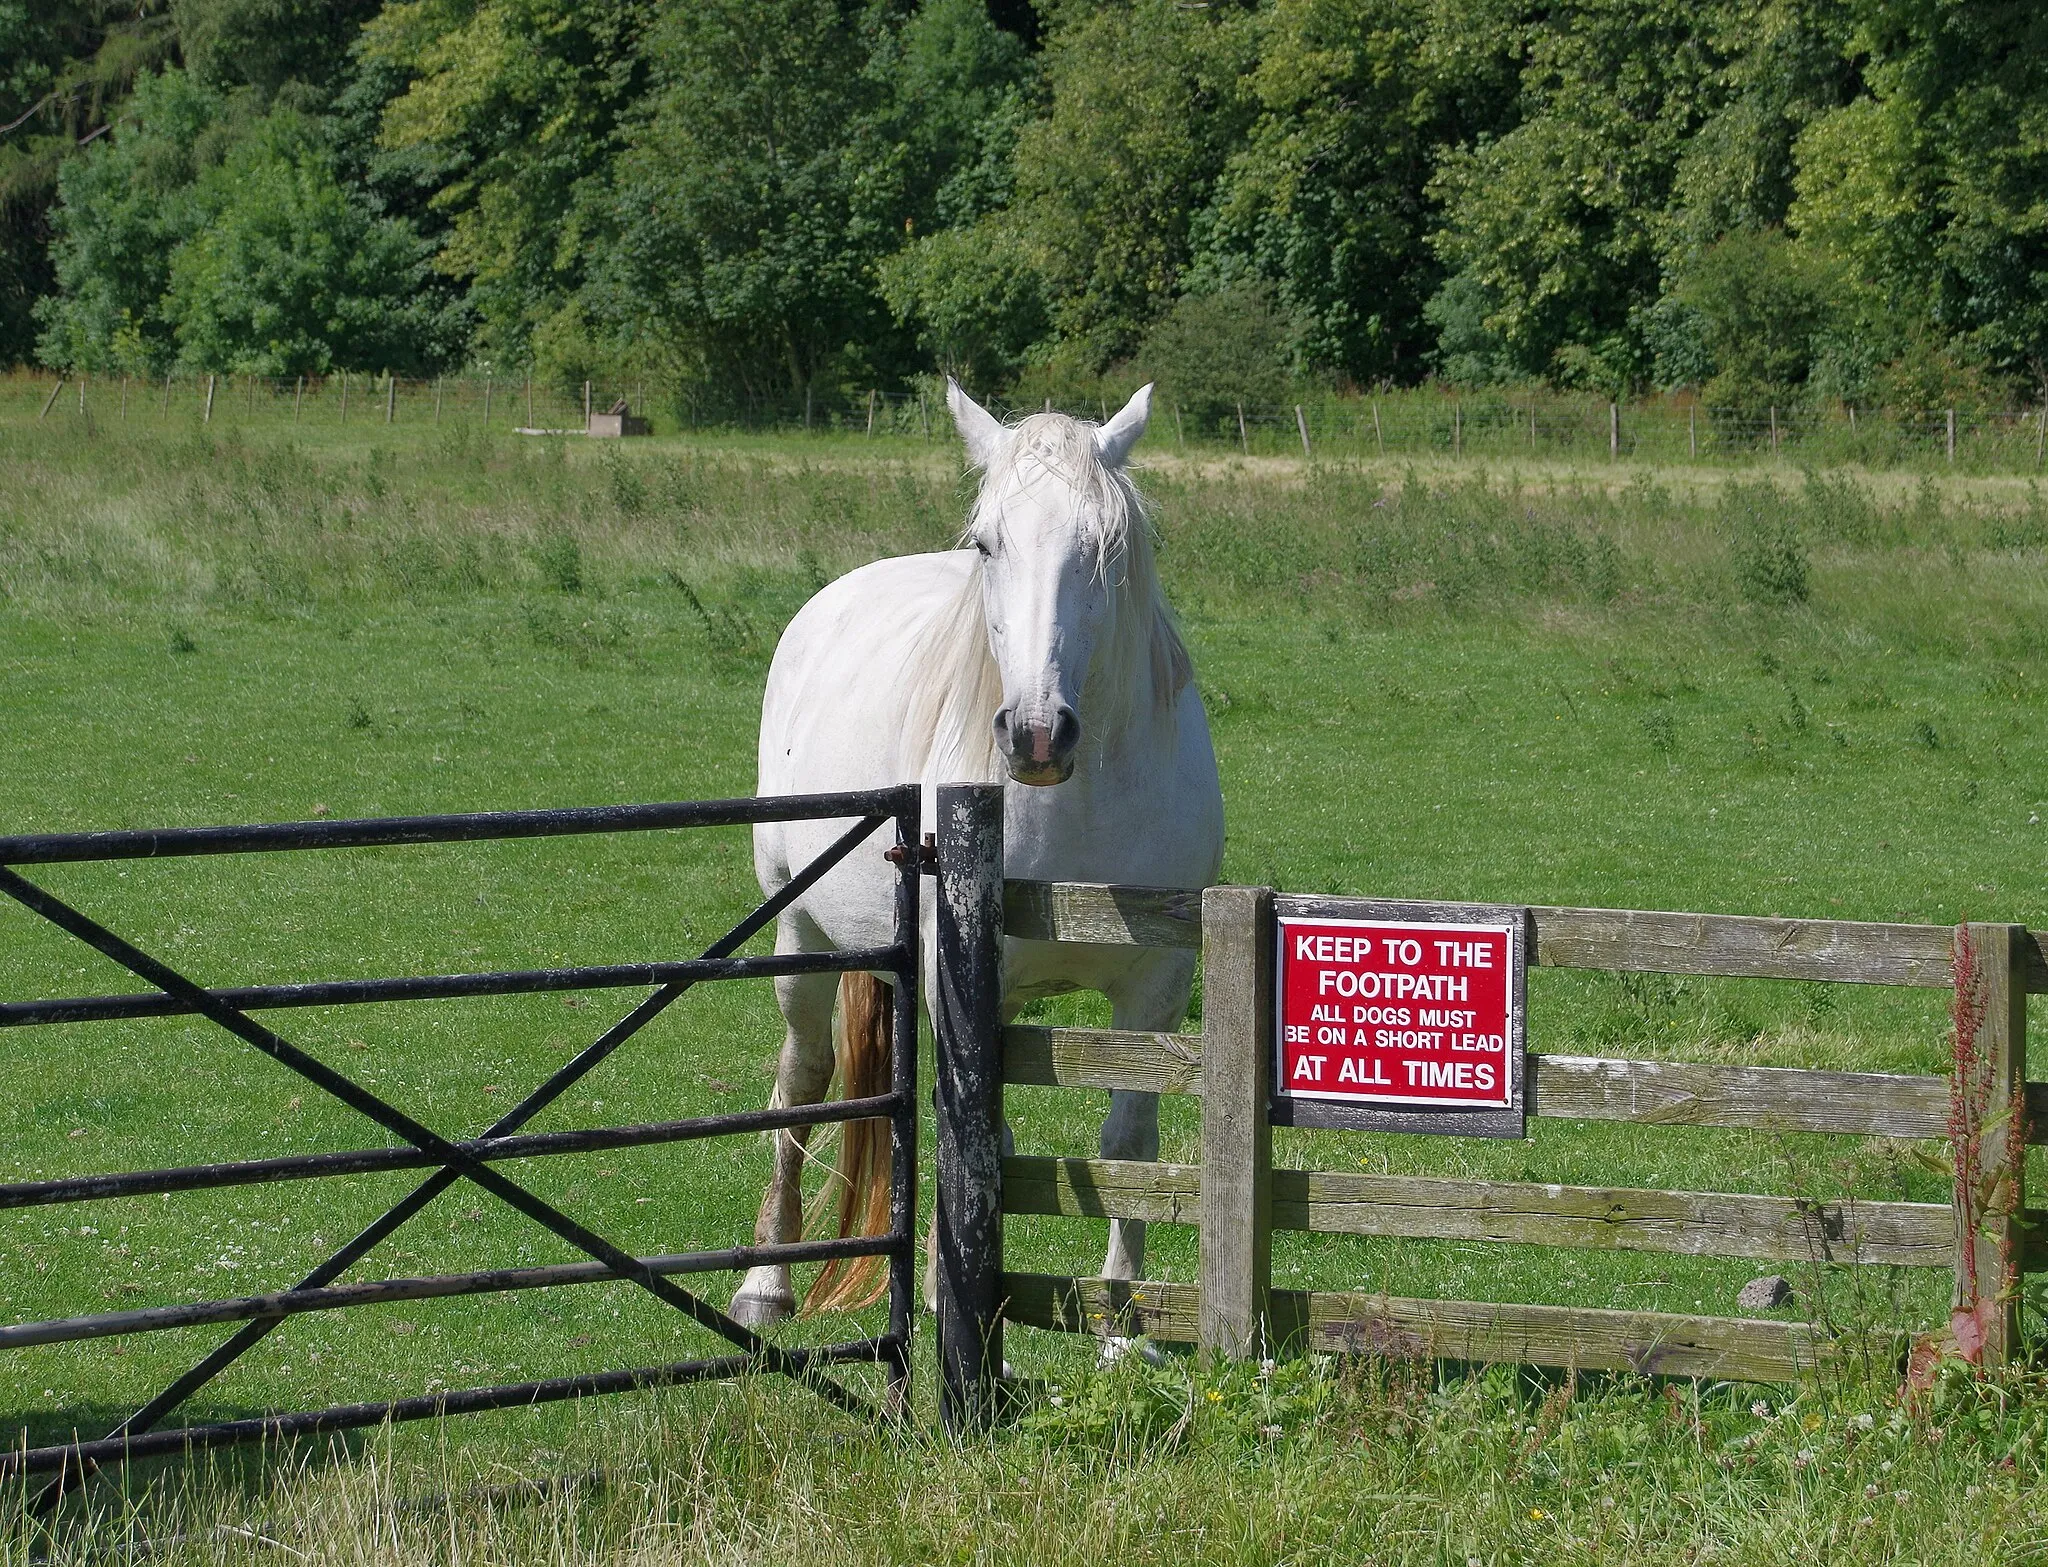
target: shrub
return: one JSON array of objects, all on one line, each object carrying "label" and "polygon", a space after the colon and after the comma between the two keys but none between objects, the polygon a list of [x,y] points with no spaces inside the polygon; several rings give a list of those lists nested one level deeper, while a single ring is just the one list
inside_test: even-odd
[{"label": "shrub", "polygon": [[1731,485],[1724,494],[1722,509],[1732,535],[1736,581],[1743,597],[1757,604],[1782,607],[1806,602],[1810,595],[1810,572],[1806,546],[1786,498],[1768,480],[1755,485]]}]

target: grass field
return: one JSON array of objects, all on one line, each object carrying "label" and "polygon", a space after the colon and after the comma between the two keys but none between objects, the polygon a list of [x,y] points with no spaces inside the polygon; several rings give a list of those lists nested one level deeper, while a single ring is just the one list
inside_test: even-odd
[{"label": "grass field", "polygon": [[[1165,452],[1144,477],[1217,739],[1231,822],[1225,877],[1300,890],[1927,921],[2048,919],[2048,502],[2025,481],[1837,473],[1180,460]],[[947,543],[969,493],[945,446],[740,437],[602,446],[429,426],[299,432],[34,422],[32,409],[0,426],[0,832],[708,797],[749,793],[758,691],[779,627],[815,586],[875,555]],[[1196,1382],[1183,1366],[1089,1377],[1084,1345],[1016,1330],[1011,1358],[1064,1390],[1017,1429],[971,1450],[861,1433],[794,1391],[758,1385],[491,1417],[133,1489],[133,1524],[201,1560],[279,1554],[222,1523],[345,1559],[1404,1560],[1982,1560],[2038,1542],[2046,1401],[2022,1372],[1989,1391],[1959,1382],[1909,1419],[1879,1387],[1752,1391],[1306,1370]],[[745,910],[754,892],[742,833],[50,869],[38,879],[209,983],[685,956]],[[12,1031],[0,1067],[0,1178],[381,1144],[363,1123],[201,1024],[171,1021]],[[13,1321],[281,1286],[410,1185],[391,1176],[0,1215],[0,1313]],[[301,1317],[194,1403],[218,1416],[680,1357],[703,1342],[625,1286]],[[1530,1039],[1541,1050],[1939,1072],[1947,1046],[1941,993],[1534,973]],[[1939,1147],[1543,1122],[1520,1145],[1282,1133],[1281,1157],[1307,1165],[1686,1188],[1942,1200]],[[440,1127],[473,1129],[631,1004],[596,996],[283,1014],[284,1030]],[[1276,1249],[1282,1283],[1726,1313],[1749,1265],[1673,1257],[1289,1236]],[[541,1123],[555,1128],[761,1104],[779,1030],[765,986],[697,991]],[[734,1243],[749,1231],[766,1158],[753,1144],[553,1161],[520,1176],[620,1241],[652,1251]],[[217,1328],[18,1352],[0,1363],[0,1429],[106,1425],[218,1340]],[[400,1234],[360,1276],[567,1259],[528,1226],[457,1189]],[[135,988],[12,909],[0,912],[0,994],[13,998]],[[1802,1311],[1928,1326],[1946,1309],[1942,1274],[1802,1275]],[[1019,1089],[1010,1098],[1020,1151],[1090,1153],[1102,1096]],[[1011,1265],[1093,1272],[1098,1225],[1016,1220]],[[1193,1233],[1159,1226],[1149,1271],[1191,1277]],[[1194,1107],[1168,1102],[1164,1156],[1193,1157]],[[510,1480],[595,1473],[592,1484],[535,1495]],[[1059,1020],[1105,1016],[1081,996],[1046,1009]]]}]

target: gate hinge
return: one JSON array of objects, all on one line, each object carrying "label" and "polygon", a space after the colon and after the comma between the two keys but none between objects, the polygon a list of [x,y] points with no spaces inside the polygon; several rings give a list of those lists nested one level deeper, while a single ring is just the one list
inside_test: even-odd
[{"label": "gate hinge", "polygon": [[915,848],[900,844],[891,847],[884,852],[884,859],[895,865],[902,866],[908,858],[914,858],[914,862],[921,874],[936,875],[938,871],[938,857],[934,833],[926,833],[921,844]]}]

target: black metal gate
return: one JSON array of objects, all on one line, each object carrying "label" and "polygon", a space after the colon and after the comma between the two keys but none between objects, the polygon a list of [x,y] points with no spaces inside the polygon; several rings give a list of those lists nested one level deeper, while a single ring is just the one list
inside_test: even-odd
[{"label": "black metal gate", "polygon": [[[918,971],[918,792],[914,786],[855,793],[443,816],[0,838],[0,891],[157,988],[144,994],[0,1003],[0,1028],[194,1013],[208,1019],[401,1139],[408,1146],[0,1184],[0,1209],[411,1168],[434,1173],[287,1291],[0,1327],[0,1350],[212,1323],[243,1323],[217,1348],[102,1437],[31,1448],[24,1430],[0,1456],[0,1476],[54,1473],[46,1502],[72,1477],[107,1462],[460,1413],[487,1411],[769,1370],[795,1379],[847,1410],[875,1414],[869,1402],[826,1373],[834,1364],[875,1363],[885,1367],[892,1408],[907,1397],[915,1247],[916,1049]],[[63,863],[534,838],[855,817],[859,820],[791,881],[692,961],[207,989],[24,877],[17,867]],[[735,1355],[166,1429],[163,1420],[290,1316],[366,1304],[586,1283],[625,1278],[736,1346]],[[627,1126],[522,1134],[523,1127],[698,982],[850,970],[882,971],[894,977],[895,1064],[890,1092],[861,1099]],[[882,1236],[758,1245],[656,1257],[633,1256],[493,1167],[506,1160],[637,1147],[881,1117],[892,1123],[891,1230]],[[647,986],[652,993],[474,1138],[457,1139],[431,1129],[250,1016],[275,1009]],[[778,1348],[674,1281],[676,1275],[877,1255],[889,1258],[889,1328],[879,1336],[811,1348]],[[463,1179],[498,1198],[589,1257],[589,1262],[350,1284],[336,1280],[444,1192]],[[859,845],[894,822],[894,942],[876,949],[747,957],[732,954]]]}]

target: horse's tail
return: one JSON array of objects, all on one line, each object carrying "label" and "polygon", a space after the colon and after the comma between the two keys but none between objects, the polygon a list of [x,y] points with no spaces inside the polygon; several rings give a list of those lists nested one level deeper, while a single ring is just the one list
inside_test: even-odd
[{"label": "horse's tail", "polygon": [[[883,982],[867,972],[846,972],[840,979],[837,1052],[842,1098],[851,1099],[887,1094],[893,1081],[892,992]],[[881,1235],[888,1231],[891,1215],[891,1127],[887,1119],[843,1122],[837,1173],[824,1195],[826,1208],[837,1208],[836,1236]],[[888,1286],[886,1256],[835,1259],[825,1264],[806,1296],[804,1313],[856,1310],[874,1303]]]}]

